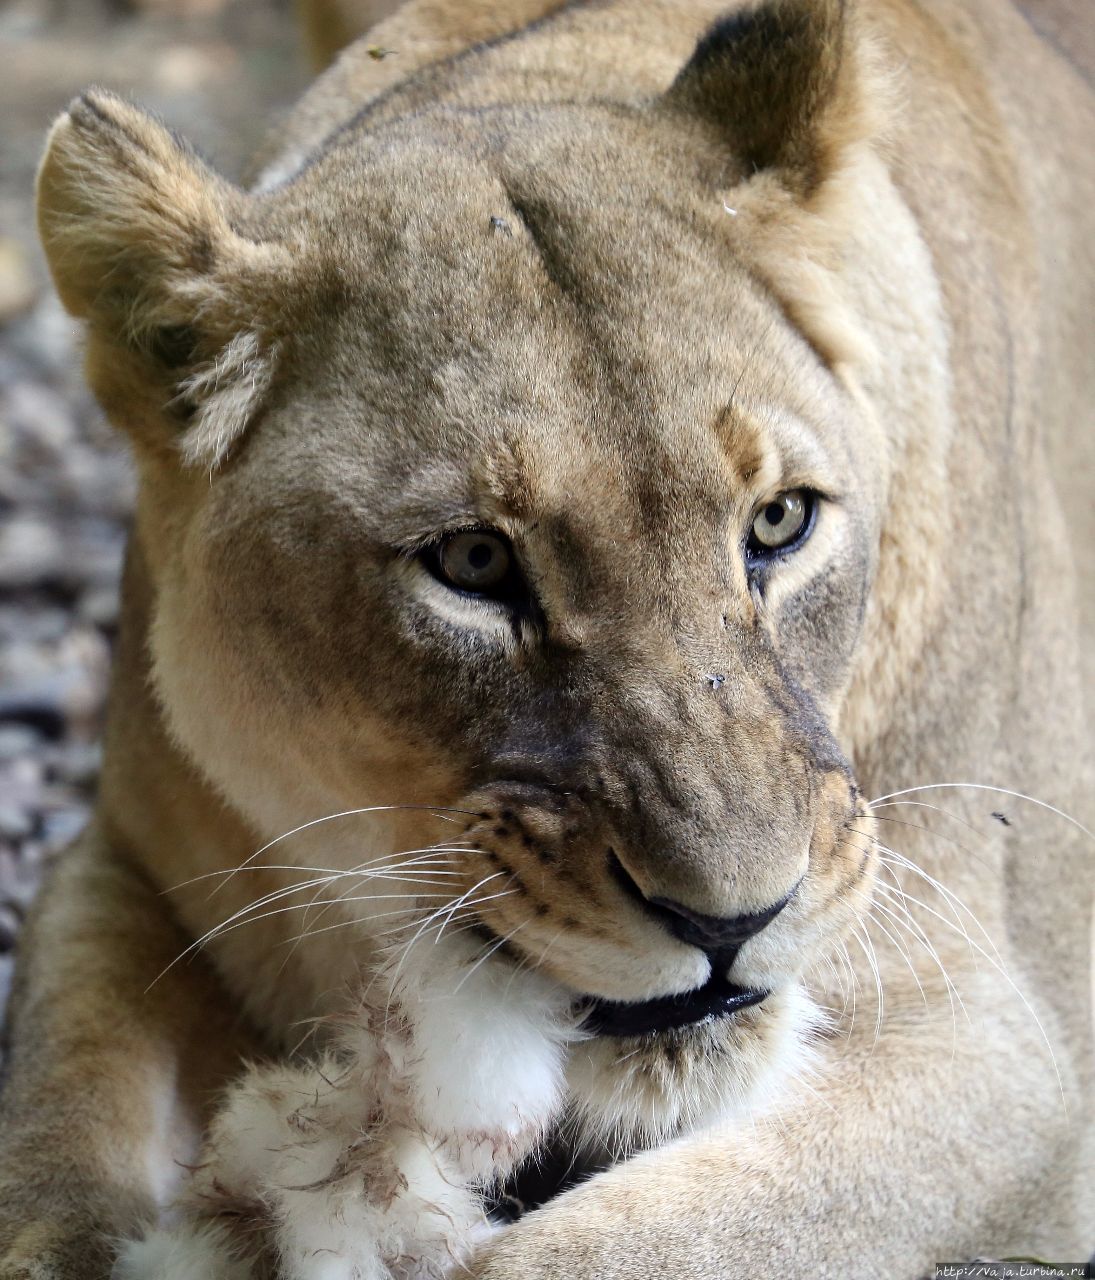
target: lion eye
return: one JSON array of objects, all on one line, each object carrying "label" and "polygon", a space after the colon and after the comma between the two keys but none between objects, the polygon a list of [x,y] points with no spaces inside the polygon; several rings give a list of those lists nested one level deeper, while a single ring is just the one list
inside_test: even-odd
[{"label": "lion eye", "polygon": [[749,536],[747,549],[750,555],[760,557],[775,551],[785,550],[804,538],[809,531],[814,502],[813,495],[806,490],[797,489],[786,492],[765,504],[755,515]]},{"label": "lion eye", "polygon": [[461,590],[474,593],[487,593],[496,589],[506,581],[514,564],[512,551],[508,542],[503,536],[486,530],[473,530],[454,533],[444,538],[438,547],[436,561],[439,577],[448,584]]}]

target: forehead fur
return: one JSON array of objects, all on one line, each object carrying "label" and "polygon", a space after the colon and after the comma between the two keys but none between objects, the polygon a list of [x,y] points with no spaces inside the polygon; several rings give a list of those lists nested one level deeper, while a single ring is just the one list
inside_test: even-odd
[{"label": "forehead fur", "polygon": [[454,442],[546,438],[553,449],[563,427],[571,444],[612,450],[660,434],[667,448],[690,448],[693,428],[705,435],[736,394],[802,401],[821,381],[809,343],[783,322],[782,307],[726,232],[729,217],[700,172],[706,159],[701,145],[691,159],[697,180],[671,197],[670,186],[690,159],[665,121],[654,127],[637,113],[571,108],[537,110],[533,123],[504,107],[468,121],[443,114],[356,140],[348,173],[339,153],[319,158],[288,188],[269,199],[274,222],[310,227],[297,269],[298,288],[285,302],[298,313],[294,378],[318,394],[331,387],[421,446],[446,431]]}]

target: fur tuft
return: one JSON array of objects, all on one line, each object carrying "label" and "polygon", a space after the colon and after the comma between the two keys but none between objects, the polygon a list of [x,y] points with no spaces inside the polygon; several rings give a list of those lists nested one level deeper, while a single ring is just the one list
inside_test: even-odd
[{"label": "fur tuft", "polygon": [[140,1240],[126,1242],[122,1245],[112,1273],[112,1280],[250,1280],[252,1273],[249,1263],[235,1250],[226,1231],[215,1225],[193,1225],[169,1231],[156,1229],[150,1231]]},{"label": "fur tuft", "polygon": [[196,420],[186,431],[181,442],[181,452],[186,465],[214,468],[223,462],[235,441],[241,437],[264,399],[273,378],[276,359],[276,347],[264,350],[259,338],[254,332],[241,332],[231,339],[217,356],[188,375],[179,385],[179,400],[196,406]]}]

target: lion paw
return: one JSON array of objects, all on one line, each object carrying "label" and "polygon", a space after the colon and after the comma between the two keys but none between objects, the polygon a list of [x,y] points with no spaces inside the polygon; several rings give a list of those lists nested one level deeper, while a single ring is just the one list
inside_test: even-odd
[{"label": "lion paw", "polygon": [[469,1252],[483,1222],[483,1210],[467,1179],[427,1134],[400,1117],[394,1099],[384,1108],[366,1090],[361,1070],[327,1059],[308,1069],[282,1067],[254,1069],[235,1089],[215,1122],[200,1165],[192,1175],[183,1204],[186,1220],[174,1229],[157,1231],[126,1247],[115,1269],[115,1280],[245,1280],[272,1272],[282,1280],[424,1280],[444,1275]]},{"label": "lion paw", "polygon": [[[430,967],[406,956],[392,978],[388,999],[359,1007],[331,1049],[311,1066],[256,1066],[234,1085],[216,1119],[179,1205],[183,1218],[176,1229],[156,1232],[125,1250],[115,1280],[230,1280],[275,1275],[281,1280],[440,1280],[467,1260],[488,1231],[480,1190],[526,1155],[552,1118],[561,1098],[561,998],[523,974],[524,987],[482,972],[453,966],[436,978],[437,950],[429,947]],[[454,1070],[453,1049],[475,1028],[473,1067],[464,1055]]]}]

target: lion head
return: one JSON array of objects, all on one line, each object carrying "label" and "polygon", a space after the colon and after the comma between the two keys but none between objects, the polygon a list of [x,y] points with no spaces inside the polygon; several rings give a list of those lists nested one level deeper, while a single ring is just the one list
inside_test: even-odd
[{"label": "lion head", "polygon": [[[401,862],[375,900],[336,902],[356,926],[338,935],[338,955],[358,954],[395,926],[470,929],[472,962],[534,970],[571,999],[587,1038],[573,1056],[571,1088],[607,1125],[675,1127],[761,1083],[809,1019],[798,982],[863,910],[874,867],[863,802],[839,727],[875,572],[886,480],[856,371],[867,347],[843,284],[855,234],[848,184],[871,182],[870,65],[835,5],[776,5],[717,24],[670,86],[623,103],[546,94],[532,103],[465,92],[350,120],[279,186],[251,194],[226,183],[146,114],[101,91],[77,100],[55,128],[39,182],[42,232],[62,300],[88,323],[90,377],[105,407],[133,441],[142,483],[136,533],[154,583],[149,645],[156,691],[172,735],[228,801],[267,837],[329,812],[393,805],[370,836],[370,857],[417,849],[443,893],[439,912]],[[363,844],[324,828],[322,849],[336,870],[361,869]]]}]

